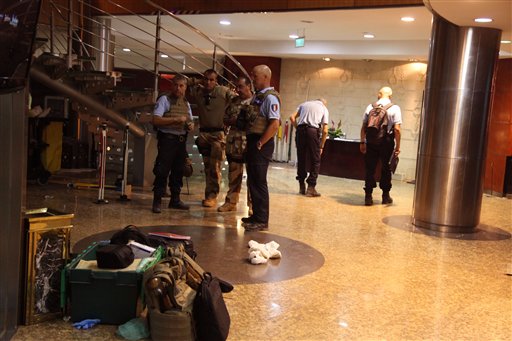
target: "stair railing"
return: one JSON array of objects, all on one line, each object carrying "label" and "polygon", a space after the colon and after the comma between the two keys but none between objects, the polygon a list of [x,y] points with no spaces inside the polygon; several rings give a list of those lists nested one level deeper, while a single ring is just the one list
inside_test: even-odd
[{"label": "stair railing", "polygon": [[[208,68],[218,68],[219,72],[219,78],[235,87],[229,79],[236,78],[236,74],[227,68],[219,61],[218,51],[222,52],[225,57],[230,59],[239,69],[241,73],[250,79],[249,75],[240,63],[227,51],[207,35],[161,6],[149,0],[145,0],[147,4],[155,8],[157,15],[156,22],[136,13],[122,5],[111,0],[106,0],[111,4],[125,11],[127,15],[134,16],[154,26],[154,34],[133,24],[122,16],[113,15],[83,0],[76,1],[83,9],[84,5],[93,12],[102,14],[94,17],[88,16],[83,17],[83,12],[74,9],[70,0],[67,6],[50,0],[52,13],[47,13],[51,18],[54,9],[61,19],[67,26],[67,51],[66,55],[69,65],[72,54],[71,47],[73,41],[77,41],[86,57],[90,57],[93,52],[104,53],[115,60],[128,64],[135,68],[150,72],[155,78],[155,96],[157,83],[161,79],[159,76],[160,72],[168,72],[180,74],[187,76],[191,74],[201,77],[204,70],[199,70],[197,66]],[[130,51],[143,62],[134,62],[133,58],[125,57],[120,53],[114,53],[122,49],[117,42],[110,42],[115,48],[111,51],[102,51],[90,41],[86,42],[75,32],[76,27],[92,39],[106,39],[87,27],[95,25],[109,31],[116,36],[127,38],[138,47]],[[178,24],[185,26],[194,38],[199,37],[211,45],[213,50],[212,54],[193,44],[185,38],[174,33],[172,29],[165,28],[160,23],[160,15],[171,18]],[[49,38],[51,47],[54,47],[57,39],[58,45],[63,46],[62,37],[64,27],[54,27],[52,19]],[[105,24],[96,18],[106,18],[126,25],[130,28],[131,32],[123,32]],[[181,61],[185,59],[176,58],[172,53],[167,53],[168,50],[176,51],[195,62],[196,67]],[[161,32],[165,32],[178,39],[184,46],[161,39]],[[72,19],[76,15],[87,21],[89,25],[83,24],[79,27]],[[184,65],[182,71],[171,65],[171,62]],[[41,28],[40,32],[48,36],[48,29]],[[204,62],[201,58],[213,61],[210,65]],[[143,40],[133,37],[142,34]],[[153,58],[149,57],[148,50],[153,52]],[[164,52],[167,56],[164,61],[161,56]],[[153,68],[145,66],[151,63]],[[194,52],[186,52],[189,48]],[[230,76],[223,76],[224,72]],[[141,51],[136,51],[140,47]],[[153,44],[148,43],[152,40]]]}]

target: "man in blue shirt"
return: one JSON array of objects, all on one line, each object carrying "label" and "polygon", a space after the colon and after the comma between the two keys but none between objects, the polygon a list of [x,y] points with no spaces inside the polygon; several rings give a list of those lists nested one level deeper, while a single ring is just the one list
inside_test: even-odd
[{"label": "man in blue shirt", "polygon": [[265,65],[259,65],[253,68],[252,73],[253,84],[256,92],[251,104],[252,108],[255,112],[254,119],[251,119],[246,128],[247,134],[247,182],[253,206],[253,215],[242,219],[243,224],[246,231],[255,231],[268,229],[269,213],[269,196],[267,180],[267,173],[274,149],[274,137],[278,130],[280,122],[280,105],[279,94],[270,86],[271,74],[271,69]]},{"label": "man in blue shirt", "polygon": [[155,162],[153,172],[155,176],[154,184],[154,196],[152,208],[153,213],[161,213],[161,201],[164,194],[167,181],[171,192],[171,199],[169,204],[169,208],[188,210],[189,206],[184,203],[180,200],[180,194],[183,183],[183,170],[187,155],[186,147],[187,133],[193,129],[192,113],[190,106],[184,96],[187,86],[187,79],[180,75],[176,75],[172,80],[172,87],[170,96],[164,95],[160,96],[155,106],[153,113],[153,124],[157,130],[158,148],[158,153]]}]

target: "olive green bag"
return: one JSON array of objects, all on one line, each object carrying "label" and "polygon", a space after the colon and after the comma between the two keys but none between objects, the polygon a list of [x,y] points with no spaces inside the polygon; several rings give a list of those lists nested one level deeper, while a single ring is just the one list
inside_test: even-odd
[{"label": "olive green bag", "polygon": [[158,341],[177,340],[195,340],[196,334],[192,312],[196,291],[187,284],[187,268],[183,259],[184,249],[182,248],[169,248],[171,254],[177,251],[178,255],[174,255],[170,256],[168,250],[168,256],[144,273],[145,294],[149,315],[149,324],[152,340]]}]

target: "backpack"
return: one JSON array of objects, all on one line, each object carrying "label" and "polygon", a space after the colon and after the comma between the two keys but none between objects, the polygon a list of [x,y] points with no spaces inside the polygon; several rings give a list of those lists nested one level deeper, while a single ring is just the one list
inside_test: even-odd
[{"label": "backpack", "polygon": [[368,118],[366,128],[366,140],[368,144],[380,144],[383,140],[387,133],[388,125],[389,124],[388,119],[387,110],[395,104],[391,103],[385,106],[376,103],[372,104],[372,108],[368,114]]}]

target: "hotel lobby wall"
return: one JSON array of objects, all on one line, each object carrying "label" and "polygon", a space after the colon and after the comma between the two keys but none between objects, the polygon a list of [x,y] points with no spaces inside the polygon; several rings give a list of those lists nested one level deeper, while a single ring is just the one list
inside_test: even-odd
[{"label": "hotel lobby wall", "polygon": [[[383,86],[390,86],[393,90],[393,101],[401,107],[403,120],[400,164],[395,175],[399,179],[407,180],[415,178],[416,159],[423,91],[425,86],[426,63],[397,61],[374,61],[342,60],[326,62],[321,60],[283,59],[281,67],[280,92],[282,96],[282,110],[283,122],[294,112],[299,104],[307,100],[323,97],[327,100],[331,119],[336,124],[341,121],[341,127],[348,139],[359,139],[362,116],[367,105],[377,100],[377,92]],[[296,160],[295,146],[292,146],[292,161]]]}]

